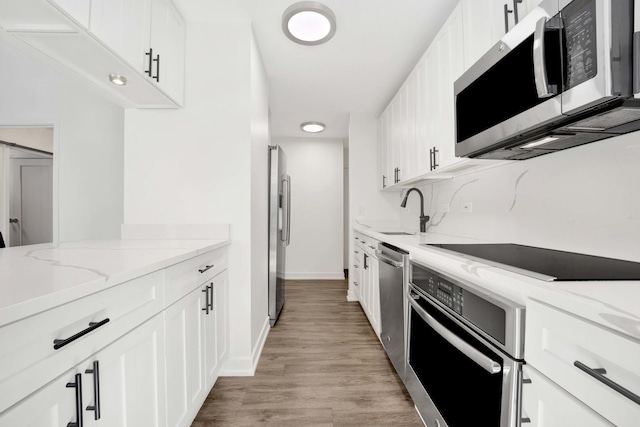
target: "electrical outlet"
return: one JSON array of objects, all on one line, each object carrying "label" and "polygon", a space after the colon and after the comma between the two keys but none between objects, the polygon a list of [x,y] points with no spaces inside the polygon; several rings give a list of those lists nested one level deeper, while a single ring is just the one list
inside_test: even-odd
[{"label": "electrical outlet", "polygon": [[451,212],[450,211],[450,207],[448,203],[442,203],[440,206],[440,212],[445,213]]},{"label": "electrical outlet", "polygon": [[472,202],[468,201],[469,202],[463,202],[461,212],[468,213],[472,213],[473,209],[472,206]]}]

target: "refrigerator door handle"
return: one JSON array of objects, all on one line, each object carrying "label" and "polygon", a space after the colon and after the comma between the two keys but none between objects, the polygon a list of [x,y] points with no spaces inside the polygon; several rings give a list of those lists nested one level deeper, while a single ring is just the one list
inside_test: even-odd
[{"label": "refrigerator door handle", "polygon": [[283,227],[282,225],[283,232],[281,235],[281,239],[287,247],[290,243],[290,211],[291,207],[290,176],[286,174],[282,181],[283,189],[283,194],[285,198],[283,205]]}]

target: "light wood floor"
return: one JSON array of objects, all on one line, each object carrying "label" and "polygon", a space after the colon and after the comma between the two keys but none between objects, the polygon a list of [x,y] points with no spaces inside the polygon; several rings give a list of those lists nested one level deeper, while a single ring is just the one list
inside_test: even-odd
[{"label": "light wood floor", "polygon": [[286,302],[279,321],[269,333],[255,377],[220,377],[192,425],[193,426],[423,426],[403,385],[393,368],[359,304],[346,301],[347,285],[345,281],[287,281]]}]

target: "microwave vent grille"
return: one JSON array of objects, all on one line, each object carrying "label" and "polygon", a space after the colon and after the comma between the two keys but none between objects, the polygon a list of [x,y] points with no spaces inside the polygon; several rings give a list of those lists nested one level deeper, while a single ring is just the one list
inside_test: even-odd
[{"label": "microwave vent grille", "polygon": [[574,123],[564,129],[580,131],[578,130],[593,131],[603,131],[628,123],[635,121],[640,119],[640,110],[631,108],[621,108],[609,112]]}]

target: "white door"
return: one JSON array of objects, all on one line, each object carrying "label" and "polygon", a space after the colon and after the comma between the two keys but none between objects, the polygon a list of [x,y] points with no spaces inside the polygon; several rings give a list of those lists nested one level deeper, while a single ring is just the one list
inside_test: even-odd
[{"label": "white door", "polygon": [[34,159],[12,158],[10,162],[10,205],[9,209],[10,215],[10,246],[18,246],[52,242],[53,235],[53,159]]}]

